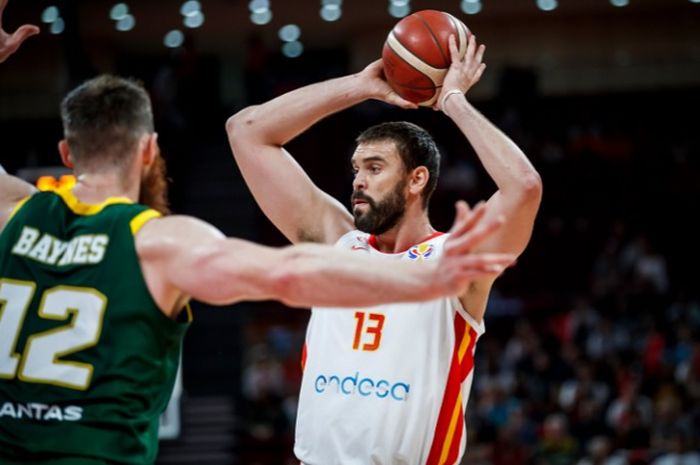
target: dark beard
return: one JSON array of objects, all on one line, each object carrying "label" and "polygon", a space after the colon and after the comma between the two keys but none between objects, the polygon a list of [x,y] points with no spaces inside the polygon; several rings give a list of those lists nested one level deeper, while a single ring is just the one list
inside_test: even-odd
[{"label": "dark beard", "polygon": [[406,180],[401,180],[395,187],[383,200],[377,202],[360,191],[353,192],[351,199],[361,199],[367,202],[369,207],[365,213],[358,213],[357,209],[353,209],[354,222],[357,229],[364,232],[375,235],[381,235],[394,227],[405,213],[406,201],[404,192],[406,184]]},{"label": "dark beard", "polygon": [[151,167],[142,177],[140,188],[139,203],[146,205],[164,215],[170,214],[170,212],[167,195],[167,182],[166,167],[163,159],[159,152],[155,158]]}]

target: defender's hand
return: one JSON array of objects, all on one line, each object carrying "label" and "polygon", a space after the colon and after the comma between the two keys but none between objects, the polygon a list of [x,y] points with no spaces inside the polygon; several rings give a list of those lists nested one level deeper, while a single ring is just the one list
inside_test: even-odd
[{"label": "defender's hand", "polygon": [[2,26],[2,16],[8,0],[0,0],[0,63],[4,62],[11,54],[15,52],[26,39],[31,36],[39,33],[39,29],[37,26],[28,24],[20,27],[12,34],[5,32]]},{"label": "defender's hand", "polygon": [[472,250],[495,231],[502,226],[505,221],[501,218],[485,224],[483,219],[486,208],[484,203],[478,204],[474,210],[470,210],[466,202],[461,201],[456,204],[457,214],[452,227],[449,232],[451,236],[445,241],[444,252],[438,265],[436,279],[444,281],[440,284],[448,287],[450,293],[454,295],[461,294],[469,283],[477,279],[496,276],[515,262],[516,256],[512,254],[484,253],[473,253]]}]

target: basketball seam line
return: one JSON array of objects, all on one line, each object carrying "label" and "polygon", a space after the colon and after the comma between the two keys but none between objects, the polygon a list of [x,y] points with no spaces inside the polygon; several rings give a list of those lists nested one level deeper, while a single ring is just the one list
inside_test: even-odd
[{"label": "basketball seam line", "polygon": [[[418,14],[415,16],[420,20],[423,25],[428,31],[432,38],[439,51],[444,63],[444,67],[449,67],[451,60],[446,57],[444,53],[437,37],[431,28],[425,20]],[[454,24],[452,23],[454,30]]]},{"label": "basketball seam line", "polygon": [[468,42],[469,31],[467,27],[464,23],[453,16],[448,14],[456,24],[456,28],[458,32],[458,36],[460,44],[458,48],[459,55],[462,57],[465,55]]},{"label": "basketball seam line", "polygon": [[[405,63],[413,69],[427,77],[433,83],[433,87],[435,87],[435,81],[430,73],[446,73],[447,69],[442,69],[436,68],[427,63],[417,56],[400,41],[392,31],[391,33],[387,44],[397,57],[398,57]],[[408,61],[403,55],[393,47],[390,39],[392,39],[408,53],[419,63],[428,69],[421,69]],[[409,86],[396,82],[405,87],[409,87]],[[428,87],[424,89],[430,89]]]},{"label": "basketball seam line", "polygon": [[[458,50],[460,48],[461,36],[460,32],[461,32],[460,27],[456,22],[456,17],[455,19],[452,15],[448,15],[449,20],[452,25],[453,28],[456,32],[456,41],[458,41],[457,46]],[[451,63],[451,55],[450,57],[450,65]]]},{"label": "basketball seam line", "polygon": [[[436,82],[433,75],[436,73],[444,73],[448,70],[440,70],[431,66],[423,61],[415,55],[400,42],[392,31],[387,38],[387,45],[398,58],[411,68],[427,77],[433,84],[433,96],[427,100],[418,103],[419,105],[426,106],[432,105],[437,99],[439,93],[437,89]],[[426,68],[422,70],[408,60],[412,58],[416,64]],[[403,87],[423,90],[416,87],[411,87],[397,83]],[[405,56],[397,51],[395,47],[401,48]]]}]

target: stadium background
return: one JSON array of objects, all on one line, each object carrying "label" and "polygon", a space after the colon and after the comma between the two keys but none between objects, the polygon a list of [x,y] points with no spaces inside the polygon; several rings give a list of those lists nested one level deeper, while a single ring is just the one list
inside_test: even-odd
[{"label": "stadium background", "polygon": [[[532,241],[516,268],[508,271],[496,286],[486,318],[487,332],[477,349],[475,383],[468,410],[469,444],[465,464],[666,464],[671,456],[700,448],[700,306],[697,281],[698,246],[691,223],[700,205],[700,136],[697,128],[700,99],[700,3],[687,0],[481,0],[478,14],[465,14],[458,0],[410,1],[411,11],[428,8],[445,10],[461,18],[487,47],[488,70],[469,98],[524,149],[543,177],[545,193]],[[0,160],[7,170],[34,180],[38,174],[54,174],[61,128],[57,108],[63,94],[79,82],[103,71],[142,79],[153,98],[159,140],[170,169],[172,209],[212,222],[228,234],[277,245],[286,243],[256,207],[231,158],[224,131],[225,118],[247,104],[257,103],[304,84],[358,70],[379,55],[384,37],[395,22],[385,0],[346,0],[338,9],[342,14],[336,21],[324,21],[319,14],[322,1],[269,1],[270,23],[252,24],[250,7],[259,7],[259,19],[265,2],[200,0],[204,23],[196,29],[183,26],[182,2],[161,0],[127,3],[134,29],[119,32],[109,14],[116,1],[57,1],[13,0],[5,11],[4,26],[8,31],[26,22],[39,23],[49,6],[57,6],[58,16],[4,65],[0,74]],[[159,464],[295,464],[291,455],[295,398],[300,376],[299,357],[308,313],[267,302],[212,309],[195,302],[195,322],[184,345],[180,428],[175,439],[163,439]],[[444,116],[428,110],[405,112],[372,101],[326,119],[288,146],[319,186],[345,202],[350,196],[349,160],[355,135],[370,124],[389,119],[407,119],[430,129],[443,152],[442,176],[430,212],[435,225],[444,229],[451,223],[454,199],[461,198],[474,202],[491,194],[494,187],[460,135]],[[303,53],[293,59],[282,54],[278,30],[289,23],[300,26]],[[174,48],[164,46],[164,36],[174,28],[183,31],[184,44]],[[699,456],[686,452],[687,463],[700,463]]]}]

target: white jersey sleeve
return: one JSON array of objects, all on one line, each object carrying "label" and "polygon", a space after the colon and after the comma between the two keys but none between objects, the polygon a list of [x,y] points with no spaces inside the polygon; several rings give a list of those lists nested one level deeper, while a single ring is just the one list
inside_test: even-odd
[{"label": "white jersey sleeve", "polygon": [[[457,298],[443,298],[430,301],[351,309],[313,308],[307,332],[302,383],[296,427],[295,454],[302,463],[308,465],[421,465],[458,464],[466,446],[466,434],[464,414],[472,383],[475,343],[485,329],[465,311]],[[408,260],[421,267],[421,262],[439,258],[447,235],[434,236],[400,254],[382,254],[373,247],[373,237],[354,230],[340,238],[336,245],[341,248],[374,255],[381,259]]]}]

